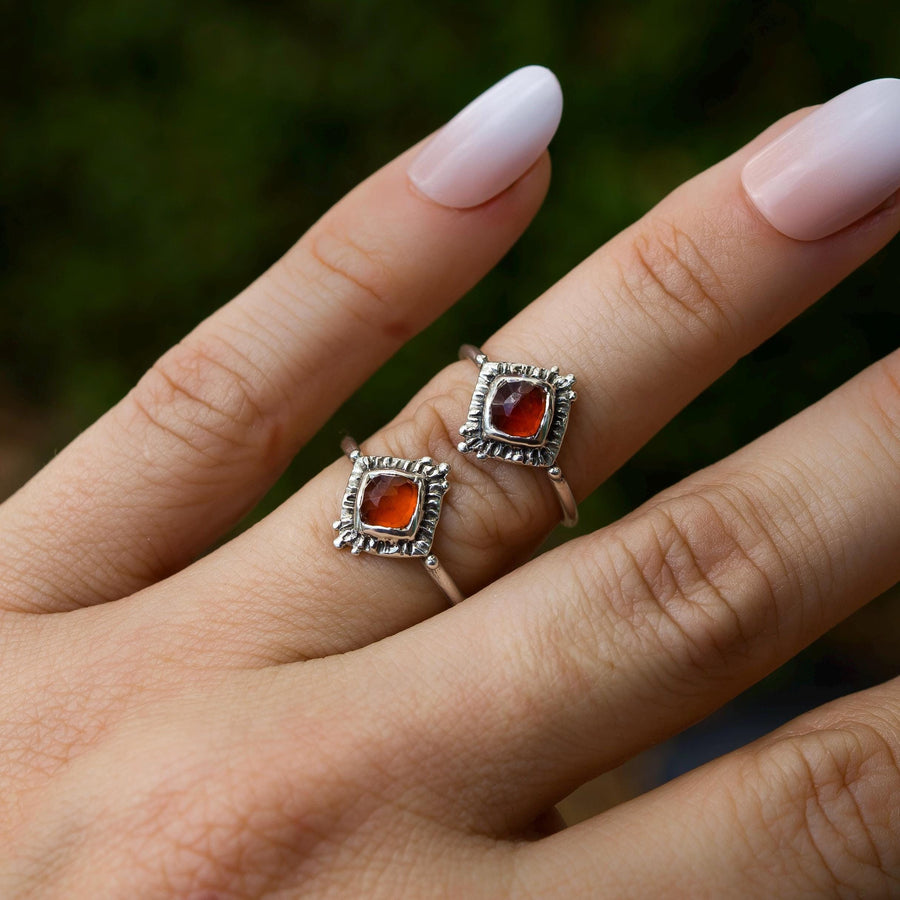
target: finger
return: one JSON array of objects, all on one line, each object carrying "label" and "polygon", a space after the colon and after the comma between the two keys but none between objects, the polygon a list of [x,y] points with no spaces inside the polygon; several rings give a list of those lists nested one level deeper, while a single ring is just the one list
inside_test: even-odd
[{"label": "finger", "polygon": [[[461,696],[469,699],[454,760],[438,759],[447,792],[461,796],[467,789],[477,814],[501,818],[500,827],[517,827],[580,783],[698,720],[781,664],[844,617],[900,579],[900,357],[899,350],[822,401],[734,455],[682,482],[614,525],[548,553],[497,583],[472,602],[396,637],[386,644],[395,657],[416,656],[415,673],[395,684],[402,694],[411,682],[438,685],[443,704],[423,727],[433,727]],[[527,763],[532,791],[526,794],[508,774]],[[477,796],[486,783],[504,786],[490,791],[489,810]],[[442,649],[429,659],[420,650],[431,644]],[[483,784],[472,784],[471,771],[481,772]]]},{"label": "finger", "polygon": [[[540,205],[549,181],[549,161],[542,153],[558,122],[561,104],[558,82],[548,70],[531,66],[511,75],[473,104],[424,149],[414,148],[371,177],[329,212],[269,271],[162,357],[122,402],[78,439],[5,506],[0,514],[0,589],[17,609],[58,610],[120,597],[181,568],[245,513],[276,478],[299,447],[367,375],[485,274],[517,239]],[[497,144],[498,128],[508,139]]]},{"label": "finger", "polygon": [[[491,358],[553,364],[578,375],[578,393],[560,460],[577,494],[583,496],[615,470],[682,406],[732,364],[860,264],[894,235],[900,222],[900,205],[883,209],[852,228],[820,241],[804,243],[785,237],[760,216],[742,191],[740,177],[744,164],[774,136],[772,132],[676,191],[640,222],[607,244],[509,323],[485,345]],[[259,526],[155,596],[162,604],[192,605],[197,627],[215,621],[217,640],[228,637],[228,622],[241,648],[279,660],[338,652],[401,629],[445,607],[445,601],[416,565],[376,558],[353,558],[330,551],[331,529],[350,468],[342,460]],[[477,376],[470,363],[456,363],[434,379],[390,426],[362,445],[367,452],[415,458],[427,455],[452,465],[451,488],[446,497],[434,547],[444,565],[468,594],[523,560],[560,517],[554,494],[541,471],[457,453],[456,444]],[[198,596],[218,571],[227,573],[215,604],[181,598]],[[796,118],[775,128],[780,134]]]},{"label": "finger", "polygon": [[893,897],[900,893],[900,840],[898,836],[900,795],[900,679],[818,708],[749,746],[709,764],[617,809],[539,843],[521,846],[516,867],[519,882],[528,886],[528,896],[555,897],[588,896],[588,885],[603,883],[610,894],[621,898],[674,897],[758,898]]}]

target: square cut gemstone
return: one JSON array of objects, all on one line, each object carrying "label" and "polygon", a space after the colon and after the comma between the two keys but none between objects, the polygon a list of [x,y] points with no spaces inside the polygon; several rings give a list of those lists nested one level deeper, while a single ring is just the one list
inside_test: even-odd
[{"label": "square cut gemstone", "polygon": [[398,474],[386,473],[372,475],[366,482],[359,509],[360,521],[365,526],[398,530],[407,530],[412,523],[419,505],[419,485],[413,480]]},{"label": "square cut gemstone", "polygon": [[490,426],[496,431],[518,439],[534,438],[540,432],[550,400],[549,391],[544,385],[531,380],[509,378],[503,380],[497,387],[492,397],[489,410]]}]

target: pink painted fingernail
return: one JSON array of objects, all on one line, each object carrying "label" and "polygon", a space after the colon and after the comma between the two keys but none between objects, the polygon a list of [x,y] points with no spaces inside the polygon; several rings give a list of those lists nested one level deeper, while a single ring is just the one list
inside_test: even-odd
[{"label": "pink painted fingernail", "polygon": [[745,165],[741,176],[745,190],[764,217],[779,231],[791,238],[809,241],[825,237],[851,224],[877,207],[900,188],[900,79],[885,78],[861,84],[837,96],[816,110],[764,148]]},{"label": "pink painted fingernail", "polygon": [[559,124],[562,108],[562,91],[552,71],[540,66],[528,66],[512,72],[474,100],[445,125],[422,150],[408,169],[409,178],[422,193],[441,205],[456,208],[468,208],[484,203],[508,187],[530,168],[547,147]]}]

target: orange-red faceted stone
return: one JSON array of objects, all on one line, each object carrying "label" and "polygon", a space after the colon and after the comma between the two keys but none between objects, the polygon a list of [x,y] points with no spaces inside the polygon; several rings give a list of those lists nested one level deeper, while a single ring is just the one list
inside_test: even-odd
[{"label": "orange-red faceted stone", "polygon": [[527,438],[535,436],[539,431],[543,420],[548,400],[547,389],[535,382],[511,379],[500,384],[493,397],[490,408],[490,419],[493,429],[515,438]]},{"label": "orange-red faceted stone", "polygon": [[360,518],[363,523],[370,526],[395,529],[405,529],[410,525],[418,506],[419,486],[412,480],[397,474],[375,474],[367,481],[360,507]]}]

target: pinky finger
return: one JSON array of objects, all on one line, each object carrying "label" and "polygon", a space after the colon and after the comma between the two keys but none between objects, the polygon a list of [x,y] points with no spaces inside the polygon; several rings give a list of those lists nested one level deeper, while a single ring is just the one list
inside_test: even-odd
[{"label": "pinky finger", "polygon": [[900,898],[900,678],[881,686],[840,700],[806,714],[768,736],[603,815],[534,844],[521,846],[517,879],[526,897],[559,897],[684,898]]}]

